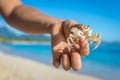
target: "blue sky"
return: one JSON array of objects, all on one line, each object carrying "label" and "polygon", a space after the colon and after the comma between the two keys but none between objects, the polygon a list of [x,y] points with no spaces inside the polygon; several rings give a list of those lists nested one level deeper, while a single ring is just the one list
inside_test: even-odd
[{"label": "blue sky", "polygon": [[[90,25],[93,30],[93,33],[100,33],[102,37],[102,40],[109,41],[120,41],[120,35],[119,37],[120,31],[120,0],[57,0],[59,1],[55,0],[22,0],[23,3],[29,6],[31,6],[39,10],[44,13],[49,15],[52,16],[59,18],[67,19],[71,19],[75,20],[79,23],[86,24],[86,25]],[[0,17],[0,21],[3,23],[6,23],[1,19]],[[19,35],[19,32],[18,31],[14,31],[17,32]]]}]

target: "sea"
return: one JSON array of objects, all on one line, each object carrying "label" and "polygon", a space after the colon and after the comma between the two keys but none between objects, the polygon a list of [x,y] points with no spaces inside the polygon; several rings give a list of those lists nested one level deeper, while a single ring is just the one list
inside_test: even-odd
[{"label": "sea", "polygon": [[[70,72],[77,74],[83,74],[92,76],[100,78],[103,80],[120,80],[120,44],[102,44],[95,50],[90,50],[90,54],[89,55],[85,57],[81,57],[82,61],[82,68],[81,70],[76,72],[71,69]],[[0,51],[2,51],[6,53],[6,54],[18,56],[25,58],[26,58],[42,63],[46,64],[50,66],[52,66],[52,59],[51,44],[49,43],[0,43]],[[61,66],[60,69],[62,69],[63,70]]]}]

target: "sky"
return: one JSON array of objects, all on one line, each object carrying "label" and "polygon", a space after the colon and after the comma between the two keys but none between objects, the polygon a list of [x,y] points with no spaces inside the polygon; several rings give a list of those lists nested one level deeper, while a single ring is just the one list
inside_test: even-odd
[{"label": "sky", "polygon": [[[22,1],[25,5],[33,7],[46,14],[54,17],[66,19],[71,19],[76,21],[81,24],[91,25],[89,26],[93,29],[93,34],[96,33],[100,33],[102,38],[102,40],[107,41],[120,41],[120,35],[119,37],[120,31],[120,0],[22,0]],[[0,25],[6,25],[6,24],[1,17],[0,20]],[[21,33],[16,30],[14,30],[18,35],[21,34]],[[8,27],[8,28],[12,29],[9,27]],[[9,26],[8,24],[7,26]]]}]

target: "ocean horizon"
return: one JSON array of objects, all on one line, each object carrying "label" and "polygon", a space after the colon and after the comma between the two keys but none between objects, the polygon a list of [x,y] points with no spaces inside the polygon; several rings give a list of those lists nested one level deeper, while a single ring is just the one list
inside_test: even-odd
[{"label": "ocean horizon", "polygon": [[[85,74],[93,76],[102,78],[104,80],[116,80],[120,79],[120,75],[119,77],[120,71],[120,58],[119,60],[120,54],[120,45],[112,44],[103,44],[99,46],[96,50],[92,50],[90,51],[90,55],[86,57],[82,57],[82,69],[80,71],[76,72],[72,70],[71,71],[71,72],[81,74]],[[35,43],[29,44],[20,44],[14,43],[16,44],[10,43],[0,43],[0,51],[2,51],[8,54],[12,55],[19,56],[33,60],[47,64],[51,66],[52,66],[52,58],[51,47],[50,43],[43,43],[35,44],[37,43],[33,44]],[[61,67],[60,69],[62,69]]]}]

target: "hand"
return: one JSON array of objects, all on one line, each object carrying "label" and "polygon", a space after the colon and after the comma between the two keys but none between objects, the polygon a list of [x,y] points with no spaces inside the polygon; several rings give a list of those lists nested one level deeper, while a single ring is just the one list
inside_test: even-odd
[{"label": "hand", "polygon": [[[66,71],[69,70],[72,66],[73,70],[78,71],[81,67],[82,64],[81,61],[80,57],[83,56],[87,56],[89,52],[89,45],[87,40],[83,38],[79,38],[78,42],[79,44],[79,45],[77,48],[76,46],[74,50],[71,50],[71,49],[68,44],[67,45],[66,39],[69,34],[70,30],[70,28],[75,26],[76,24],[76,22],[72,21],[67,21],[62,24],[56,24],[52,26],[51,35],[52,52],[53,56],[53,65],[57,68],[59,67],[62,62],[63,69],[64,68]],[[79,25],[78,23],[77,25]]]}]

